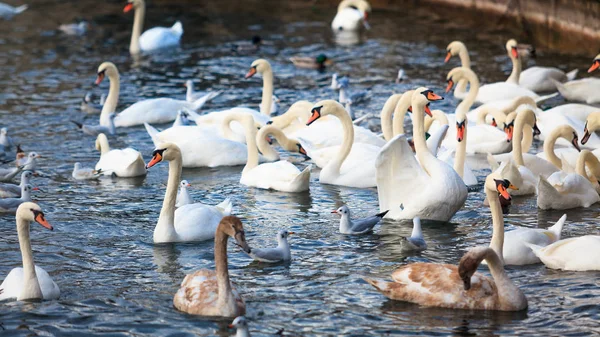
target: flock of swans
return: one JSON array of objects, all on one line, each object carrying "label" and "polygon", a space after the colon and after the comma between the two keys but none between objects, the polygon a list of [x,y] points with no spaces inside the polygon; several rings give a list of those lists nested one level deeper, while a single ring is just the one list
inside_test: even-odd
[{"label": "flock of swans", "polygon": [[[505,48],[514,68],[506,81],[481,85],[470,65],[469,51],[460,40],[449,43],[445,63],[457,55],[462,65],[448,72],[446,93],[454,88],[454,96],[462,101],[453,112],[432,109],[442,97],[426,86],[391,96],[381,109],[381,136],[358,124],[343,105],[359,98],[344,94],[343,103],[332,100],[294,102],[287,112],[275,117],[274,72],[267,59],[254,60],[245,78],[261,75],[263,82],[261,109],[238,107],[207,113],[198,113],[202,106],[220,92],[196,93],[188,80],[186,99],[156,98],[142,100],[117,113],[121,78],[116,65],[107,61],[98,66],[96,84],[108,79],[110,88],[101,106],[84,105],[87,113],[101,112],[97,126],[74,122],[83,134],[95,137],[99,158],[94,169],[75,164],[72,175],[75,180],[145,176],[151,167],[168,162],[167,188],[152,239],[155,243],[188,242],[214,240],[215,270],[200,270],[186,276],[172,301],[176,309],[195,315],[236,317],[245,314],[245,301],[229,280],[226,245],[230,236],[253,259],[268,263],[292,260],[287,238],[294,232],[278,231],[276,248],[252,248],[246,240],[242,221],[233,215],[233,203],[227,198],[215,206],[194,202],[188,192],[189,183],[182,179],[182,168],[244,165],[239,184],[262,189],[301,193],[310,189],[312,165],[320,168],[318,183],[377,190],[380,212],[368,218],[352,219],[350,208],[344,205],[332,212],[340,216],[339,232],[349,235],[369,233],[382,219],[414,221],[413,234],[400,242],[403,250],[421,251],[428,248],[421,232],[421,219],[448,222],[464,206],[468,193],[479,185],[473,169],[492,168],[483,185],[492,217],[493,231],[489,247],[472,247],[457,264],[412,263],[395,270],[390,281],[364,277],[367,282],[388,298],[430,306],[450,308],[515,311],[527,308],[527,298],[512,281],[503,266],[543,263],[549,268],[579,271],[600,269],[600,236],[594,235],[560,239],[566,215],[548,229],[521,228],[504,233],[503,211],[514,195],[535,196],[539,209],[564,209],[587,207],[600,201],[600,140],[594,132],[600,128],[600,109],[586,104],[600,103],[600,78],[575,79],[577,71],[565,73],[556,68],[534,67],[522,71],[518,42],[509,39]],[[46,271],[34,264],[29,234],[31,221],[53,230],[39,205],[31,202],[31,180],[35,176],[38,153],[24,154],[3,127],[0,133],[0,156],[6,159],[15,149],[17,161],[13,168],[0,168],[0,212],[15,213],[23,267],[13,269],[0,285],[0,300],[58,299],[61,290]],[[169,28],[158,27],[142,32],[145,10],[144,0],[129,0],[124,11],[135,11],[130,50],[132,54],[177,46],[184,29],[179,21]],[[366,27],[370,6],[365,0],[343,0],[332,23],[333,31],[355,31]],[[140,152],[132,148],[112,149],[109,142],[119,128],[144,126],[156,148],[147,164]],[[307,156],[313,162],[302,169],[280,157],[272,145],[276,142],[283,150]],[[569,100],[586,103],[569,103],[543,111],[537,106],[555,95],[555,90]],[[239,317],[231,324],[238,329],[238,336],[248,336],[246,319]],[[543,151],[534,155],[529,152],[535,136],[544,142]],[[407,138],[404,122],[407,117],[412,120],[412,140]],[[488,265],[491,278],[476,271],[481,262]],[[346,89],[348,84],[334,76],[332,87]],[[589,73],[600,68],[600,54],[593,61]],[[175,122],[161,132],[152,125]],[[20,185],[9,183],[21,173]]]}]

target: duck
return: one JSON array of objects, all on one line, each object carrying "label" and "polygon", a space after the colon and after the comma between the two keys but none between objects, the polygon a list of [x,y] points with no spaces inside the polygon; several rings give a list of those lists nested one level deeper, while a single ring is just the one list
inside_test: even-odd
[{"label": "duck", "polygon": [[290,231],[284,230],[280,230],[277,234],[276,238],[278,243],[277,247],[273,248],[250,248],[247,254],[255,260],[261,262],[271,263],[288,262],[292,260],[290,248],[288,241],[288,236],[296,233]]},{"label": "duck", "polygon": [[347,205],[343,205],[337,209],[332,211],[331,213],[340,215],[339,233],[349,235],[359,235],[371,232],[376,225],[379,224],[388,211],[385,211],[365,218],[357,219],[351,219],[351,213],[350,209]]},{"label": "duck", "polygon": [[98,170],[81,166],[81,163],[77,162],[74,164],[74,168],[72,172],[72,177],[77,180],[89,180],[98,179],[102,174],[101,170]]},{"label": "duck", "polygon": [[285,150],[289,152],[297,152],[307,157],[307,153],[298,140],[290,138],[288,138],[282,130],[271,124],[260,128],[256,136],[256,142],[258,149],[265,159],[270,162],[280,160],[279,154],[278,154],[267,140],[270,137],[274,137],[278,144]]},{"label": "duck", "polygon": [[0,183],[0,198],[17,198],[21,197],[22,192],[22,188],[29,183],[30,179],[33,175],[33,172],[29,171],[25,171],[21,173],[21,180],[19,185],[12,184],[8,183]]},{"label": "duck", "polygon": [[23,5],[15,7],[12,6],[4,3],[0,3],[0,18],[7,20],[11,19],[16,15],[21,13],[28,9],[28,5]]},{"label": "duck", "polygon": [[245,239],[244,227],[240,219],[234,216],[225,216],[220,221],[216,229],[214,254],[215,258],[215,270],[202,269],[186,275],[173,299],[174,306],[177,310],[194,315],[207,316],[236,317],[245,314],[246,308],[244,300],[230,282],[227,261],[227,242],[229,237],[233,237],[237,244],[247,253],[251,250]]},{"label": "duck", "polygon": [[338,6],[337,13],[332,22],[331,26],[333,31],[339,32],[340,31],[359,31],[363,26],[368,29],[369,27],[367,19],[369,14],[371,11],[371,6],[366,0],[342,0]]},{"label": "duck", "polygon": [[54,300],[60,298],[60,290],[58,286],[44,269],[34,264],[30,238],[30,226],[31,222],[35,222],[39,224],[43,227],[52,231],[53,227],[46,219],[44,214],[40,206],[32,202],[24,202],[18,208],[15,215],[23,266],[11,270],[0,286],[0,301],[11,299],[16,299],[17,301],[36,300]]},{"label": "duck", "polygon": [[[323,167],[320,173],[319,181],[324,184],[361,188],[376,187],[376,179],[375,160],[380,148],[369,144],[359,143],[354,143],[354,130],[352,122],[347,112],[341,104],[333,100],[325,100],[317,102],[311,110],[311,116],[305,125],[309,126],[323,116],[331,115],[338,118],[343,128],[343,141],[341,145],[337,147],[327,149],[330,159]],[[316,152],[313,147],[308,148],[300,137],[298,137],[309,157],[315,160]]]},{"label": "duck", "polygon": [[[425,135],[423,127],[425,107],[428,103],[444,99],[428,88],[420,87],[414,91],[412,97],[413,125],[413,137],[416,153],[416,159],[406,140],[406,136],[402,134],[395,137],[383,147],[377,155],[376,165],[377,186],[380,211],[389,210],[386,217],[394,220],[419,218],[430,220],[449,221],[453,216],[465,203],[467,196],[467,187],[456,171],[449,165],[435,157],[426,146]],[[447,130],[448,126],[442,126]]]},{"label": "duck", "polygon": [[96,150],[100,151],[100,158],[95,166],[95,170],[99,170],[102,175],[114,176],[124,178],[137,177],[146,175],[146,170],[144,161],[140,152],[132,148],[118,149],[111,149],[107,137],[102,133],[97,136],[95,144]]},{"label": "duck", "polygon": [[[490,174],[487,178],[484,186],[486,195],[490,203],[494,231],[490,247],[479,247],[471,248],[461,259],[458,266],[449,264],[417,263],[406,265],[395,270],[392,274],[392,282],[371,278],[363,279],[389,299],[414,303],[422,306],[477,310],[518,311],[526,309],[528,305],[527,300],[523,292],[513,283],[505,272],[502,257],[502,244],[504,224],[499,195],[510,200],[510,195],[507,190],[510,186],[510,182],[504,180],[496,174]],[[487,261],[492,278],[487,277],[475,271],[483,260]]]},{"label": "duck", "polygon": [[248,328],[247,322],[244,316],[239,316],[234,319],[234,321],[227,327],[232,328],[236,328],[236,333],[235,337],[249,337],[251,336],[249,331]]},{"label": "duck", "polygon": [[406,237],[402,236],[400,241],[402,252],[417,252],[422,251],[427,249],[427,245],[424,239],[421,227],[421,221],[419,217],[415,217],[413,220],[413,227],[412,232],[410,237]]},{"label": "duck", "polygon": [[164,49],[176,47],[180,44],[181,37],[183,34],[183,27],[180,21],[175,22],[172,27],[154,27],[142,33],[145,16],[146,6],[144,0],[129,0],[123,10],[124,14],[134,9],[135,14],[129,50],[132,55],[138,54],[141,52],[148,52],[160,49]]},{"label": "duck", "polygon": [[191,185],[187,180],[183,180],[180,182],[179,189],[176,199],[175,207],[179,208],[180,207],[188,204],[192,204],[194,202],[193,201],[189,193],[188,188],[192,186]]},{"label": "duck", "polygon": [[[165,97],[148,99],[138,101],[116,115],[114,119],[114,125],[117,127],[127,127],[141,125],[144,123],[157,123],[157,124],[170,122],[176,119],[178,111],[184,108],[195,111],[200,109],[207,101],[217,96],[219,92],[211,92],[206,95],[191,103],[184,100],[179,100]],[[98,67],[97,78],[94,84],[99,85],[105,77],[109,77],[110,86],[107,98],[100,115],[100,125],[110,127],[110,113],[116,112],[120,88],[120,76],[117,68],[112,62],[104,62]]]},{"label": "duck", "polygon": [[0,214],[5,213],[13,213],[17,212],[18,208],[22,203],[26,202],[31,201],[31,192],[34,188],[31,185],[28,184],[21,186],[21,193],[20,197],[16,198],[8,198],[0,199]]},{"label": "duck", "polygon": [[333,65],[333,61],[324,54],[321,53],[315,57],[302,56],[298,56],[290,57],[289,59],[297,68],[312,69],[318,69],[322,70],[329,66]]},{"label": "duck", "polygon": [[148,169],[163,161],[169,161],[169,168],[168,181],[163,204],[157,224],[154,230],[153,239],[154,243],[185,242],[193,242],[209,240],[213,239],[221,221],[231,213],[232,206],[231,201],[227,199],[215,206],[211,206],[200,203],[187,204],[175,209],[177,193],[177,188],[181,180],[182,162],[181,152],[178,146],[172,143],[165,143],[160,145],[153,151],[152,158],[145,167]]},{"label": "duck", "polygon": [[[583,102],[590,104],[595,104],[600,103],[600,93],[598,89],[600,86],[600,79],[590,77],[582,79],[570,81],[565,83],[555,82],[556,88],[565,99],[570,101]],[[598,54],[593,61],[592,66],[588,69],[588,73],[595,71],[599,66],[600,54]]]},{"label": "duck", "polygon": [[75,124],[83,133],[95,137],[102,133],[106,135],[112,136],[116,135],[116,130],[114,122],[116,115],[115,113],[109,113],[109,126],[97,125],[89,125],[83,124],[79,122],[71,120],[71,122]]},{"label": "duck", "polygon": [[311,166],[306,167],[302,172],[294,165],[288,161],[282,160],[270,163],[264,163],[259,165],[259,158],[257,144],[256,146],[257,131],[254,125],[254,120],[250,114],[238,114],[230,114],[225,120],[225,124],[235,119],[246,128],[247,161],[241,174],[240,183],[247,186],[286,192],[303,192],[309,190],[310,174]]},{"label": "duck", "polygon": [[576,237],[557,241],[545,247],[533,244],[527,244],[533,252],[542,262],[547,268],[564,270],[569,271],[600,271],[600,260],[596,257],[600,256],[600,236],[594,235],[586,235],[584,236]]}]

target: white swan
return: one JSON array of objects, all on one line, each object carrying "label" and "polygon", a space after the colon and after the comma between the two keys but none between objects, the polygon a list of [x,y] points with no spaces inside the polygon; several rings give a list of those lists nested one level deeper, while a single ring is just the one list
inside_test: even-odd
[{"label": "white swan", "polygon": [[145,0],[129,0],[123,11],[126,13],[135,9],[134,20],[129,50],[131,54],[138,54],[142,51],[146,52],[166,48],[178,46],[183,32],[183,28],[180,21],[175,22],[173,26],[169,28],[163,27],[157,27],[149,29],[142,34],[142,32],[145,16]]},{"label": "white swan", "polygon": [[15,299],[19,301],[28,300],[51,300],[60,298],[60,292],[59,288],[46,271],[34,264],[30,238],[30,224],[33,220],[49,230],[54,230],[45,218],[41,208],[37,204],[30,202],[25,202],[20,205],[16,213],[16,220],[19,243],[22,257],[23,267],[15,268],[8,274],[0,286],[0,301],[8,299]]},{"label": "white swan", "polygon": [[600,112],[594,112],[589,114],[586,120],[586,122],[584,126],[584,134],[581,140],[581,144],[584,145],[588,143],[595,135],[595,131],[597,131],[600,127]]},{"label": "white swan", "polygon": [[412,96],[413,124],[413,134],[417,160],[409,146],[404,135],[397,136],[382,148],[377,158],[376,166],[377,170],[377,183],[380,211],[390,210],[386,217],[394,219],[412,219],[416,217],[429,220],[448,221],[463,206],[467,196],[467,189],[463,181],[453,168],[435,157],[428,149],[425,140],[423,125],[425,105],[430,102],[443,99],[426,88],[418,88]]},{"label": "white swan", "polygon": [[574,80],[578,72],[578,68],[567,73],[555,67],[548,67],[534,66],[522,71],[519,78],[519,84],[520,86],[535,92],[542,92],[557,91],[556,82],[564,83],[565,82]]},{"label": "white swan", "polygon": [[273,125],[268,125],[261,127],[256,136],[256,143],[259,151],[267,161],[276,161],[280,159],[279,155],[269,143],[267,139],[272,136],[283,149],[289,152],[299,153],[307,157],[307,153],[298,140],[287,137],[283,131]]},{"label": "white swan", "polygon": [[598,180],[600,177],[600,161],[597,156],[593,152],[591,153],[587,150],[583,150],[578,158],[575,169],[578,174],[587,178],[589,182],[593,185],[597,192],[600,193],[600,184]]},{"label": "white swan", "polygon": [[[211,92],[192,103],[186,101],[169,98],[155,98],[138,101],[116,115],[114,121],[115,127],[125,127],[139,125],[146,123],[166,123],[176,119],[178,111],[185,108],[192,110],[198,110],[210,99],[219,94],[219,92]],[[110,113],[115,112],[117,106],[120,89],[120,78],[119,73],[115,65],[110,62],[104,62],[99,66],[96,81],[96,85],[100,84],[105,77],[108,76],[110,83],[109,93],[100,116],[100,125],[106,126],[110,125],[109,119]]]},{"label": "white swan", "polygon": [[[565,99],[572,101],[585,102],[588,104],[595,104],[600,103],[600,85],[600,79],[591,77],[578,80],[571,81],[564,83],[554,82],[558,90]],[[600,67],[600,53],[595,58],[591,66],[588,71],[590,73],[594,71]]]},{"label": "white swan", "polygon": [[200,203],[188,204],[175,209],[177,193],[177,189],[181,179],[182,163],[181,153],[177,145],[170,143],[160,144],[154,152],[152,158],[147,165],[148,169],[160,162],[165,161],[169,161],[169,170],[167,186],[160,215],[154,231],[153,240],[156,243],[201,241],[213,239],[218,225],[222,218],[231,213],[232,205],[229,199],[226,199],[221,203],[216,206],[211,206]]},{"label": "white swan", "polygon": [[256,187],[264,189],[270,189],[287,192],[300,192],[308,190],[310,179],[310,172],[311,166],[306,167],[302,172],[290,162],[282,160],[272,163],[257,164],[259,160],[258,151],[256,143],[257,131],[254,125],[254,120],[250,114],[232,114],[229,118],[237,120],[246,128],[247,162],[241,174],[240,183],[247,186]]},{"label": "white swan", "polygon": [[538,246],[533,244],[528,244],[531,249],[548,268],[575,271],[583,271],[600,270],[600,259],[597,258],[600,256],[600,236],[587,235],[583,236],[561,240],[545,247]]},{"label": "white swan", "polygon": [[187,180],[182,180],[180,183],[180,187],[176,198],[176,202],[175,207],[179,208],[180,207],[184,205],[190,204],[194,203],[189,193],[188,188],[192,186],[191,185]]},{"label": "white swan", "polygon": [[94,169],[105,175],[115,175],[118,177],[136,177],[146,175],[146,170],[144,161],[140,152],[131,148],[119,149],[110,149],[109,143],[107,137],[103,134],[99,134],[96,140],[95,145],[96,149],[100,152],[100,158],[96,164]]},{"label": "white swan", "polygon": [[[464,67],[470,69],[471,67],[470,57],[467,49],[463,42],[459,41],[454,41],[447,45],[447,54],[444,63],[449,62],[450,58],[454,56],[458,55],[461,63],[461,67]],[[468,80],[463,78],[457,82],[454,92],[454,96],[458,99],[464,99],[467,94],[467,88]]]},{"label": "white swan", "polygon": [[331,25],[333,31],[358,31],[363,25],[366,29],[369,27],[367,21],[368,15],[371,11],[370,4],[364,0],[342,0],[338,6],[337,13]]}]

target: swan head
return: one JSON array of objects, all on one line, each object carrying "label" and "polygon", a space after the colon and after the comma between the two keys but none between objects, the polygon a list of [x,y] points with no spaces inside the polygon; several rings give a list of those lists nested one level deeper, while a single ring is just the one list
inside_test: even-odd
[{"label": "swan head", "polygon": [[595,58],[591,66],[588,70],[588,73],[590,73],[600,68],[600,54],[598,54]]},{"label": "swan head", "polygon": [[98,67],[97,74],[97,78],[95,82],[95,85],[99,85],[107,75],[110,78],[119,75],[117,67],[111,62],[104,62]]},{"label": "swan head", "polygon": [[517,113],[516,112],[512,112],[507,115],[506,116],[504,123],[504,127],[503,128],[507,136],[507,142],[513,141],[512,140],[514,128],[514,121],[516,117]]},{"label": "swan head", "polygon": [[516,40],[515,39],[512,39],[508,40],[505,46],[507,51],[511,57],[512,58],[518,58],[519,53],[518,52],[518,44]]},{"label": "swan head", "polygon": [[27,221],[27,223],[35,221],[42,226],[50,230],[53,230],[53,226],[46,220],[43,212],[40,206],[35,203],[31,202],[25,202],[20,204],[18,208],[17,207],[16,217]]},{"label": "swan head", "polygon": [[348,206],[346,205],[344,205],[333,211],[330,213],[335,214],[337,214],[343,217],[345,216],[350,217],[350,210]]},{"label": "swan head", "polygon": [[581,153],[581,149],[579,145],[579,140],[578,135],[574,128],[569,125],[563,125],[553,130],[548,139],[552,139],[552,138],[556,139],[560,137],[568,141]]},{"label": "swan head", "polygon": [[424,87],[418,87],[414,92],[411,98],[411,106],[408,111],[413,111],[415,105],[419,106],[424,108],[426,113],[431,117],[433,116],[429,108],[429,103],[434,101],[443,100],[443,97],[436,94],[431,89]]},{"label": "swan head", "polygon": [[143,0],[128,0],[126,5],[123,10],[124,13],[131,12],[129,11],[136,9],[141,7],[139,6],[144,6],[145,4]]},{"label": "swan head", "polygon": [[280,230],[277,234],[277,239],[278,243],[283,243],[287,242],[288,236],[292,234],[295,234],[295,232],[284,230]]},{"label": "swan head", "polygon": [[[508,201],[512,200],[508,189],[516,190],[520,189],[517,186],[513,185],[506,175],[504,169],[500,174],[496,173],[491,173],[486,179],[484,186],[488,190],[497,192],[499,197],[500,197]],[[511,162],[507,163],[510,164]]]},{"label": "swan head", "polygon": [[463,67],[456,67],[451,70],[447,75],[447,86],[445,90],[446,94],[447,93],[451,90],[455,83],[456,83],[461,79],[465,78],[469,75],[473,76],[471,77],[476,77],[475,73],[470,70],[469,68]]},{"label": "swan head", "polygon": [[151,160],[146,165],[146,169],[148,169],[163,161],[169,161],[174,160],[181,157],[181,153],[180,149],[176,144],[172,143],[166,143],[162,144],[159,144],[155,150],[153,151]]},{"label": "swan head", "polygon": [[444,63],[448,62],[452,56],[454,56],[458,55],[461,51],[462,50],[466,50],[466,47],[463,42],[459,41],[454,41],[449,44],[448,45],[446,49],[447,53]]},{"label": "swan head", "polygon": [[263,73],[271,70],[271,66],[269,62],[267,60],[263,59],[258,59],[253,62],[252,62],[251,66],[249,70],[245,76],[246,79],[252,77],[257,73]]},{"label": "swan head", "polygon": [[191,187],[191,184],[186,180],[182,180],[180,183],[180,187],[183,189],[190,187]]},{"label": "swan head", "polygon": [[234,319],[234,320],[230,325],[229,323],[229,328],[246,329],[248,328],[247,323],[247,322],[244,316],[238,316],[238,317]]},{"label": "swan head", "polygon": [[217,232],[222,232],[227,235],[235,239],[237,245],[241,247],[246,253],[250,253],[251,250],[247,243],[245,239],[245,234],[242,222],[238,217],[234,216],[224,216],[221,220],[217,228]]},{"label": "swan head", "polygon": [[584,129],[584,135],[582,139],[581,140],[581,144],[585,145],[591,136],[591,134],[595,132],[596,130],[600,129],[600,112],[593,112],[588,115]]},{"label": "swan head", "polygon": [[318,102],[312,107],[311,111],[311,115],[306,124],[308,126],[323,116],[331,114],[340,115],[339,111],[343,111],[345,115],[349,115],[345,111],[344,107],[338,102],[333,100],[324,100]]},{"label": "swan head", "polygon": [[193,87],[193,81],[191,80],[186,80],[186,81],[183,85],[183,86],[188,88]]},{"label": "swan head", "polygon": [[489,247],[476,247],[469,250],[461,259],[458,268],[458,273],[460,277],[463,282],[464,290],[469,290],[471,287],[471,278],[476,271],[478,267],[485,257],[485,256],[491,252],[495,252]]}]

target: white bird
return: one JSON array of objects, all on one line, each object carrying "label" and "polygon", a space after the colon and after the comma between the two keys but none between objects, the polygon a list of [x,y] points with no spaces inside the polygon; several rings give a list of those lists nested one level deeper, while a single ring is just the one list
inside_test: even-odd
[{"label": "white bird", "polygon": [[17,166],[19,167],[15,167],[8,169],[0,168],[0,182],[8,182],[13,180],[22,170],[23,172],[23,166]]},{"label": "white bird", "polygon": [[101,169],[94,169],[85,167],[81,167],[81,165],[78,161],[74,164],[74,168],[72,173],[72,177],[77,180],[90,180],[99,178],[102,174]]},{"label": "white bird", "polygon": [[191,120],[189,119],[190,115],[183,109],[182,109],[178,111],[177,116],[172,126],[186,126],[191,124]]},{"label": "white bird", "polygon": [[101,133],[112,136],[116,135],[116,130],[114,122],[116,115],[115,113],[109,113],[109,126],[97,125],[86,125],[72,120],[71,122],[75,124],[82,132],[88,135],[96,137]]},{"label": "white bird", "polygon": [[333,90],[337,90],[339,86],[338,79],[338,74],[336,73],[335,72],[332,76],[332,78],[330,88]]},{"label": "white bird", "polygon": [[339,232],[343,234],[354,235],[360,234],[364,234],[370,232],[382,219],[386,215],[388,210],[366,218],[351,220],[351,213],[349,207],[344,205],[335,210],[331,213],[340,215],[340,219]]},{"label": "white bird", "polygon": [[402,251],[422,251],[427,249],[427,245],[424,239],[422,232],[421,225],[421,221],[419,217],[415,217],[413,220],[413,229],[410,237],[402,237],[400,242],[402,247]]},{"label": "white bird", "polygon": [[235,337],[249,337],[251,336],[249,332],[247,322],[244,316],[237,316],[231,324],[229,324],[229,328],[236,328],[236,333]]},{"label": "white bird", "polygon": [[35,265],[33,259],[33,253],[31,248],[30,235],[30,224],[33,220],[49,230],[54,230],[45,218],[41,208],[35,203],[27,202],[20,205],[16,213],[16,222],[23,267],[14,268],[6,277],[0,286],[0,301],[8,299],[15,299],[19,301],[30,300],[47,300],[58,299],[60,296],[60,289],[45,270]]},{"label": "white bird", "polygon": [[102,94],[100,100],[99,104],[94,103],[93,100],[93,94],[89,91],[84,97],[81,103],[80,107],[81,111],[82,111],[88,114],[96,114],[100,113],[102,109],[107,97],[106,94]]},{"label": "white bird", "polygon": [[7,4],[3,3],[0,2],[0,18],[6,19],[10,19],[14,16],[23,12],[28,8],[28,5],[23,5],[16,7],[11,6]]},{"label": "white bird", "polygon": [[252,248],[246,253],[256,261],[270,263],[287,262],[291,260],[291,253],[289,244],[287,239],[290,234],[294,234],[294,232],[289,232],[286,230],[280,230],[277,235],[277,239],[278,245],[274,248]]},{"label": "white bird", "polygon": [[403,69],[399,69],[397,75],[395,82],[398,83],[402,82],[405,78],[405,71]]},{"label": "white bird", "polygon": [[331,24],[332,30],[337,32],[344,31],[359,31],[363,25],[366,29],[370,29],[367,21],[368,15],[371,10],[370,4],[364,0],[342,0],[338,6],[337,14]]},{"label": "white bird", "polygon": [[182,180],[180,183],[180,188],[176,198],[176,202],[175,207],[179,208],[180,207],[188,204],[192,204],[193,202],[188,190],[188,187],[191,187],[191,184],[186,180]]},{"label": "white bird", "polygon": [[4,127],[0,129],[0,146],[4,146],[4,150],[11,150],[15,145],[14,141],[12,139],[8,134],[8,128]]},{"label": "white bird", "polygon": [[95,144],[96,150],[100,151],[100,157],[94,169],[101,171],[102,175],[114,175],[118,177],[132,177],[145,176],[147,172],[146,171],[145,164],[140,152],[132,148],[118,149],[111,149],[107,137],[102,133],[97,136]]},{"label": "white bird", "polygon": [[74,36],[81,36],[86,34],[89,27],[89,23],[86,21],[82,21],[78,23],[65,24],[61,24],[58,29],[64,33],[64,34]]},{"label": "white bird", "polygon": [[[583,79],[570,81],[565,83],[554,82],[558,90],[565,99],[572,101],[585,102],[588,104],[595,104],[600,103],[600,92],[598,89],[600,86],[600,79],[598,78],[589,77]],[[588,73],[591,73],[600,67],[600,53],[594,59],[591,66],[588,70]]]},{"label": "white bird", "polygon": [[600,270],[600,236],[590,235],[578,237],[558,241],[545,247],[540,246],[533,244],[526,244],[540,260],[549,268],[576,271],[583,271]]},{"label": "white bird", "polygon": [[31,190],[34,188],[28,184],[21,187],[21,197],[17,198],[10,198],[0,199],[0,213],[15,213],[20,205],[25,202],[31,201]]},{"label": "white bird", "polygon": [[21,175],[21,180],[19,185],[12,184],[8,183],[0,183],[0,198],[17,198],[21,197],[21,194],[23,186],[29,184],[29,180],[34,174],[30,171],[24,171]]},{"label": "white bird", "polygon": [[146,8],[144,0],[129,0],[123,11],[126,13],[134,9],[135,13],[130,45],[129,49],[131,54],[139,54],[141,51],[146,52],[166,48],[170,48],[178,46],[183,32],[182,22],[178,21],[171,27],[156,27],[149,29],[142,34]]}]

